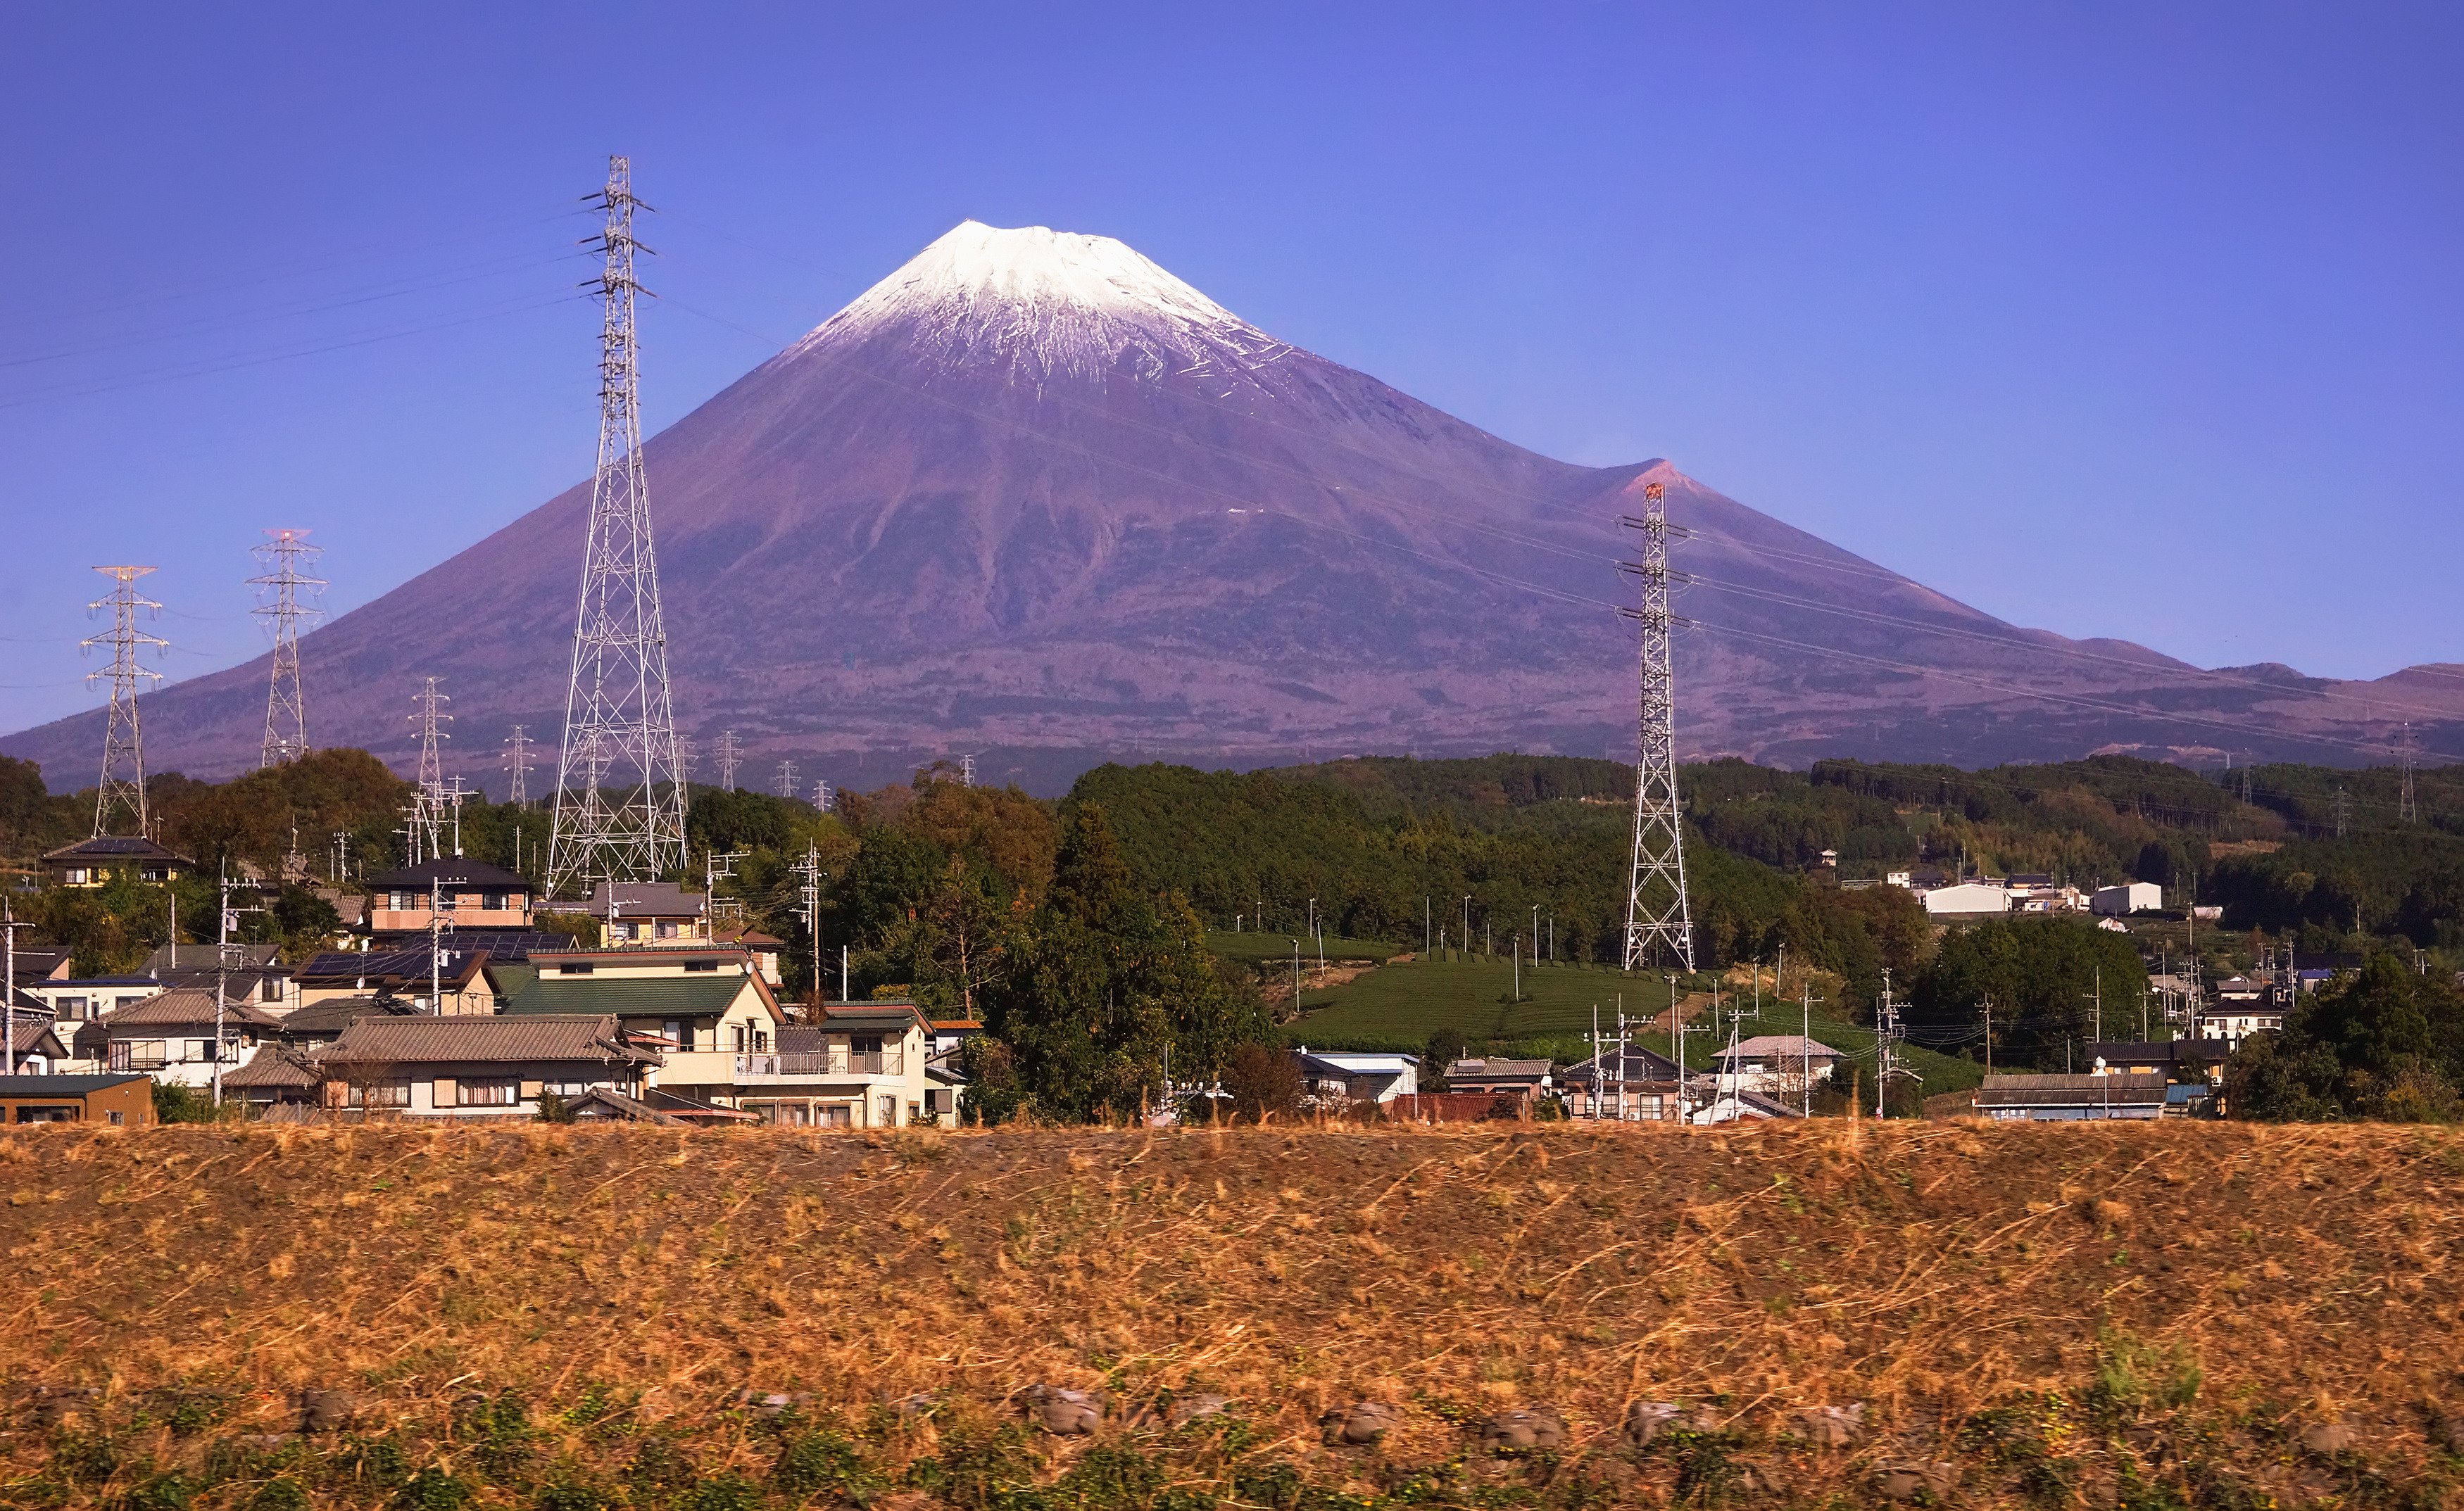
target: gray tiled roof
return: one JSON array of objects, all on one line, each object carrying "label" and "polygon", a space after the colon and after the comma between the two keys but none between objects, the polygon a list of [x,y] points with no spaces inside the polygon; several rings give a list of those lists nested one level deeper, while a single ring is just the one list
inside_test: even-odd
[{"label": "gray tiled roof", "polygon": [[555,1062],[642,1062],[656,1059],[621,1044],[613,1017],[589,1014],[517,1016],[427,1016],[364,1019],[350,1026],[323,1056],[327,1065]]}]

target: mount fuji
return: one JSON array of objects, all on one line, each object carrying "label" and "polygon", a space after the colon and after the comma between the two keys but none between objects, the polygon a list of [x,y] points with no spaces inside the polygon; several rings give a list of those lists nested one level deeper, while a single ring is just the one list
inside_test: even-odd
[{"label": "mount fuji", "polygon": [[[679,724],[703,751],[736,729],[757,786],[781,756],[840,783],[886,779],[922,758],[974,752],[986,774],[1049,791],[1100,759],[1161,757],[1243,766],[1352,754],[1524,751],[1631,756],[1636,674],[1617,520],[1658,481],[1681,528],[1678,673],[1683,750],[1797,764],[1827,754],[1975,764],[2123,750],[2187,759],[2224,753],[2351,762],[2407,719],[2418,730],[2464,720],[2464,679],[2420,669],[2370,684],[2334,684],[2273,666],[2207,671],[2123,641],[2076,641],[2006,624],[1711,491],[1661,460],[1590,469],[1539,456],[1248,323],[1115,239],[967,222],[645,446]],[[511,726],[560,727],[587,482],[302,640],[315,741],[409,756],[401,711],[418,674],[443,677],[463,752],[491,751]],[[253,764],[263,725],[263,661],[149,693],[143,712],[153,769],[221,775]],[[101,745],[98,712],[10,735],[0,749],[40,759],[55,785],[84,780]]]}]

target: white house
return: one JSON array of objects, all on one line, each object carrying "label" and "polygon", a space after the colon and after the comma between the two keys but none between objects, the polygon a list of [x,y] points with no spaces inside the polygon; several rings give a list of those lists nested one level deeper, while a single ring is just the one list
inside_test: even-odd
[{"label": "white house", "polygon": [[956,1079],[935,1073],[931,1047],[934,1024],[915,1004],[904,1000],[825,1003],[817,1025],[788,1025],[779,1032],[777,1050],[736,1055],[734,1105],[770,1123],[793,1127],[859,1128],[899,1127],[956,1112]]},{"label": "white house", "polygon": [[1968,918],[2003,915],[2011,909],[2011,893],[1999,881],[1969,881],[1933,888],[1921,894],[1928,916],[1936,918]]},{"label": "white house", "polygon": [[2098,887],[2091,900],[2093,909],[2098,915],[2118,916],[2144,911],[2161,910],[2163,907],[2163,889],[2159,885],[2144,882]]},{"label": "white house", "polygon": [[1793,1096],[1815,1084],[1831,1079],[1843,1052],[1800,1036],[1771,1035],[1745,1040],[1733,1049],[1721,1048],[1711,1056],[1722,1091],[1742,1090],[1774,1096]]},{"label": "white house", "polygon": [[1389,1103],[1398,1096],[1418,1095],[1419,1057],[1408,1054],[1328,1051],[1311,1051],[1305,1045],[1293,1053],[1308,1090],[1316,1095],[1351,1102]]}]

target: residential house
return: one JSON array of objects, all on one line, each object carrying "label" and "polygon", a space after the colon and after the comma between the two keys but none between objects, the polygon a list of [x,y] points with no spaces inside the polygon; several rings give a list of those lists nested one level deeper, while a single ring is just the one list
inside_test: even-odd
[{"label": "residential house", "polygon": [[326,1073],[319,1062],[325,1045],[321,1042],[305,1048],[288,1044],[273,1044],[223,1077],[222,1089],[227,1101],[238,1101],[252,1118],[263,1119],[285,1109],[312,1117],[323,1113]]},{"label": "residential house", "polygon": [[2044,913],[2083,910],[2088,900],[2077,887],[2057,883],[2051,875],[2040,873],[2015,873],[2006,880],[2013,911],[2027,913]]},{"label": "residential house", "polygon": [[508,1016],[393,1017],[357,1020],[317,1059],[325,1108],[349,1114],[391,1113],[413,1117],[537,1118],[544,1095],[569,1100],[602,1089],[638,1098],[660,1065],[658,1051],[633,1043],[610,1014],[528,1013]]},{"label": "residential house", "polygon": [[464,937],[441,948],[319,952],[292,973],[301,1008],[337,999],[386,994],[407,997],[422,1010],[444,1016],[491,1015],[515,992],[512,968],[521,964],[531,944],[543,941],[561,949],[571,946],[568,935],[502,935],[491,941]]},{"label": "residential house", "polygon": [[2220,1078],[2224,1062],[2229,1059],[2234,1045],[2223,1040],[2180,1039],[2167,1041],[2090,1041],[2084,1050],[2092,1065],[2102,1066],[2097,1073],[2111,1075],[2156,1075],[2169,1080],[2210,1082]]},{"label": "residential house", "polygon": [[533,931],[533,887],[524,877],[503,867],[458,856],[437,859],[380,872],[366,878],[369,925],[378,948],[406,948],[413,935],[424,938],[440,923],[459,936],[474,933],[522,934]]},{"label": "residential house", "polygon": [[2215,984],[2212,1001],[2203,1005],[2194,1017],[2200,1036],[2233,1047],[2255,1033],[2278,1031],[2291,1002],[2272,986],[2236,975]]},{"label": "residential house", "polygon": [[138,837],[98,836],[46,852],[40,862],[55,885],[72,887],[99,887],[120,875],[128,875],[141,882],[162,884],[197,870],[196,863],[148,839]]},{"label": "residential house", "polygon": [[55,1022],[41,1006],[21,995],[19,1009],[8,1016],[9,1034],[0,1053],[0,1076],[42,1076],[63,1068],[74,1056],[58,1034]]},{"label": "residential house", "polygon": [[825,1002],[818,1023],[782,1027],[775,1050],[738,1054],[735,1105],[767,1122],[788,1126],[838,1128],[894,1127],[920,1121],[926,1113],[956,1113],[956,1080],[929,1074],[931,1020],[913,1002]]},{"label": "residential house", "polygon": [[602,882],[580,910],[602,922],[602,947],[713,944],[707,895],[691,893],[671,883]]},{"label": "residential house", "polygon": [[711,946],[689,948],[653,945],[539,953],[528,962],[539,974],[510,997],[503,1010],[507,1015],[605,1015],[616,1018],[628,1042],[655,1052],[660,1061],[645,1084],[709,1106],[729,1106],[737,1099],[740,1056],[775,1053],[787,1017],[747,953]]},{"label": "residential house", "polygon": [[744,950],[753,956],[764,978],[775,990],[782,984],[781,962],[784,942],[739,920],[723,920],[714,918],[709,935],[713,942]]},{"label": "residential house", "polygon": [[1683,1103],[1681,1070],[1671,1060],[1631,1043],[1601,1053],[1562,1072],[1556,1078],[1570,1118],[1653,1122],[1678,1120]]},{"label": "residential house", "polygon": [[387,993],[327,998],[282,1015],[276,1031],[282,1044],[295,1048],[316,1048],[334,1042],[354,1023],[365,1018],[421,1016],[423,1010],[415,1001]]},{"label": "residential house", "polygon": [[1969,1098],[1969,1114],[1999,1121],[2037,1121],[2042,1122],[2156,1119],[2163,1115],[2167,1101],[2167,1084],[2156,1076],[2070,1074],[1989,1076]]},{"label": "residential house", "polygon": [[1513,1096],[1528,1101],[1547,1093],[1551,1087],[1551,1062],[1545,1060],[1524,1060],[1466,1058],[1457,1060],[1447,1067],[1445,1078],[1448,1091],[1456,1093],[1483,1093]]},{"label": "residential house", "polygon": [[163,982],[151,976],[133,974],[85,978],[58,976],[19,985],[22,996],[44,1004],[66,1034],[73,1037],[80,1024],[146,1000],[165,989]]},{"label": "residential house", "polygon": [[262,1044],[274,1040],[281,1020],[241,996],[224,998],[218,1017],[214,992],[209,988],[172,988],[79,1026],[73,1050],[79,1061],[98,1061],[110,1073],[146,1073],[161,1083],[205,1089],[212,1084],[218,1065],[224,1072],[248,1062]]},{"label": "residential house", "polygon": [[1398,1096],[1416,1096],[1419,1091],[1419,1057],[1410,1054],[1331,1051],[1311,1051],[1305,1044],[1293,1052],[1307,1093],[1324,1099],[1352,1103],[1387,1104]]},{"label": "residential house", "polygon": [[0,1075],[0,1119],[11,1125],[72,1123],[141,1128],[153,1125],[152,1082],[144,1075],[128,1073],[78,1075]]},{"label": "residential house", "polygon": [[1843,1056],[1840,1051],[1802,1036],[1766,1035],[1745,1040],[1733,1048],[1719,1049],[1710,1056],[1721,1090],[1747,1090],[1796,1105],[1801,1095],[1815,1085],[1831,1080]]}]

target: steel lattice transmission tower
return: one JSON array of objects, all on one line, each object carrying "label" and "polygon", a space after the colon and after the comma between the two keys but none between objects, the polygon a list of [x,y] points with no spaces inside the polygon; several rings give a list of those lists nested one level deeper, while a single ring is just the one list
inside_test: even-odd
[{"label": "steel lattice transmission tower", "polygon": [[736,775],[741,763],[742,754],[736,731],[731,729],[722,732],[715,753],[722,789],[731,793],[737,790]]},{"label": "steel lattice transmission tower", "polygon": [[451,735],[439,727],[452,721],[452,715],[441,712],[440,705],[451,699],[438,690],[439,678],[431,676],[423,679],[423,689],[417,699],[418,712],[410,716],[421,729],[421,748],[413,813],[411,817],[407,864],[442,858],[446,854],[442,832],[447,809],[454,804],[453,795],[448,791],[442,775],[440,742]]},{"label": "steel lattice transmission tower", "polygon": [[607,186],[595,197],[606,218],[596,243],[605,259],[597,286],[604,306],[598,463],[586,537],[548,870],[550,895],[586,894],[602,880],[653,880],[683,867],[685,791],[674,724],[649,498],[641,451],[637,388],[636,300],[634,214],[628,159],[611,156]]},{"label": "steel lattice transmission tower", "polygon": [[158,616],[163,605],[136,591],[136,580],[156,570],[153,566],[115,565],[93,568],[115,581],[112,592],[89,604],[89,613],[109,609],[113,617],[112,630],[81,641],[81,648],[109,646],[114,659],[109,670],[87,673],[88,683],[109,678],[111,693],[93,833],[99,837],[110,833],[113,817],[124,807],[133,818],[139,837],[149,835],[144,768],[137,700],[141,679],[162,680],[162,674],[138,665],[140,647],[168,648],[168,641],[137,628],[138,612]]},{"label": "steel lattice transmission tower", "polygon": [[319,616],[322,610],[301,602],[302,589],[311,595],[326,585],[324,580],[306,575],[302,567],[313,565],[322,549],[306,543],[307,530],[267,530],[270,540],[252,549],[266,570],[248,581],[259,591],[261,602],[252,612],[266,623],[275,640],[260,769],[292,761],[309,753],[297,643],[300,624]]},{"label": "steel lattice transmission tower", "polygon": [[2415,790],[2415,747],[2409,722],[2403,726],[2402,752],[2402,767],[2399,810],[2399,822],[2409,823],[2417,821],[2418,812]]},{"label": "steel lattice transmission tower", "polygon": [[1640,606],[1624,612],[1639,622],[1640,631],[1638,769],[1628,914],[1622,966],[1630,972],[1650,964],[1661,952],[1690,973],[1694,959],[1681,831],[1681,812],[1675,757],[1668,525],[1662,484],[1646,484],[1642,516],[1622,518],[1620,523],[1640,532],[1641,560],[1622,565],[1641,581]]},{"label": "steel lattice transmission tower", "polygon": [[519,807],[527,808],[527,774],[533,763],[530,752],[532,744],[523,726],[514,726],[511,734],[504,743],[506,748],[504,765],[510,776],[509,801]]}]

